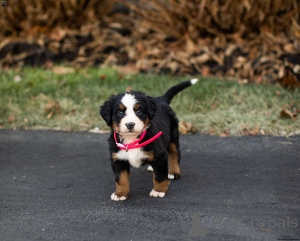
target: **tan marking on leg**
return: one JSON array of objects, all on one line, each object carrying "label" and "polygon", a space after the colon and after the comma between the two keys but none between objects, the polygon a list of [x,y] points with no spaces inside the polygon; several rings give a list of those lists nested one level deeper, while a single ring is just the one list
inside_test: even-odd
[{"label": "tan marking on leg", "polygon": [[144,155],[146,155],[148,160],[149,161],[153,161],[154,160],[154,156],[152,151],[148,151],[150,152],[144,152]]},{"label": "tan marking on leg", "polygon": [[131,174],[126,171],[124,171],[120,173],[119,178],[119,182],[116,182],[116,189],[115,194],[121,197],[121,196],[128,197],[129,193],[129,175]]},{"label": "tan marking on leg", "polygon": [[157,182],[155,179],[155,174],[153,171],[153,180],[154,186],[153,190],[157,191],[158,192],[167,192],[169,184],[170,184],[170,181],[167,179],[161,182]]},{"label": "tan marking on leg", "polygon": [[169,170],[169,174],[175,174],[180,175],[180,169],[178,159],[178,152],[175,144],[174,143],[170,143],[169,145],[168,152],[168,158]]}]

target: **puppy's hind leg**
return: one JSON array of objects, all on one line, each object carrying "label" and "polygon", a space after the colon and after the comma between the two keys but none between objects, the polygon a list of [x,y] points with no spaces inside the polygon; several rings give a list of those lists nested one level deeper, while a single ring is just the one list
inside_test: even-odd
[{"label": "puppy's hind leg", "polygon": [[168,151],[168,159],[169,173],[168,178],[171,179],[176,179],[174,180],[180,179],[180,162],[181,156],[179,143],[179,139],[178,122],[176,118],[174,118],[173,123],[171,134],[171,139],[167,149]]},{"label": "puppy's hind leg", "polygon": [[173,143],[170,143],[168,147],[168,158],[169,172],[168,177],[169,179],[173,179],[175,180],[180,179],[180,165],[179,167],[180,159],[180,153],[179,146]]}]

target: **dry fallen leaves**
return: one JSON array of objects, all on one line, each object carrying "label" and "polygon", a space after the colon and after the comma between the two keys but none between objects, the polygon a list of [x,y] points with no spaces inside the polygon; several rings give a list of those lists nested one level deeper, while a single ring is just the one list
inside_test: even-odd
[{"label": "dry fallen leaves", "polygon": [[56,114],[60,114],[61,112],[61,108],[59,103],[55,101],[51,101],[51,103],[50,101],[47,107],[44,111],[46,114],[47,112],[47,117],[45,118],[50,119],[51,119],[52,116],[56,113]]},{"label": "dry fallen leaves", "polygon": [[215,135],[216,133],[213,127],[210,126],[209,128],[210,132],[210,135]]},{"label": "dry fallen leaves", "polygon": [[296,113],[292,113],[292,112],[286,109],[282,109],[280,113],[281,118],[282,117],[286,117],[291,118],[294,122],[296,119],[297,115]]},{"label": "dry fallen leaves", "polygon": [[127,87],[125,92],[131,92],[132,91],[132,87],[130,86]]},{"label": "dry fallen leaves", "polygon": [[8,119],[7,121],[10,122],[14,122],[14,115],[11,115]]},{"label": "dry fallen leaves", "polygon": [[103,75],[100,75],[99,79],[100,77],[100,80],[105,80],[106,79],[106,75],[105,74],[101,74]]},{"label": "dry fallen leaves", "polygon": [[293,72],[289,67],[286,67],[284,72],[285,72],[282,78],[277,78],[277,80],[283,87],[292,89],[299,88],[300,88],[300,82],[296,75]]},{"label": "dry fallen leaves", "polygon": [[53,115],[53,111],[50,111],[46,118],[49,119],[51,119],[52,115]]},{"label": "dry fallen leaves", "polygon": [[257,135],[259,132],[259,127],[256,127],[255,129],[250,132],[249,131],[249,135]]},{"label": "dry fallen leaves", "polygon": [[211,106],[211,108],[212,110],[216,108],[218,104],[217,102],[215,103]]},{"label": "dry fallen leaves", "polygon": [[[54,1],[39,0],[40,11],[31,11],[37,7],[34,2],[21,0],[16,4],[10,4],[0,17],[1,23],[0,32],[7,35],[0,35],[0,65],[6,69],[12,66],[16,66],[41,64],[61,75],[76,72],[73,68],[61,68],[53,67],[53,62],[67,61],[77,67],[96,65],[111,65],[116,66],[120,73],[127,74],[142,72],[166,72],[176,74],[195,74],[223,76],[229,76],[239,79],[241,84],[252,82],[262,83],[279,81],[285,87],[296,88],[300,86],[300,33],[300,21],[298,17],[299,7],[295,1],[249,0],[242,1],[216,0],[196,1],[192,0],[164,1],[155,0],[151,1],[146,0],[132,1],[119,0],[113,1],[109,0],[93,1],[80,0],[79,2],[58,0]],[[116,1],[128,7],[129,11],[112,11],[117,8]],[[285,72],[285,66],[291,65],[290,73]]]},{"label": "dry fallen leaves", "polygon": [[63,75],[71,73],[74,73],[75,71],[75,69],[71,67],[58,66],[54,66],[52,69],[55,74],[59,75]]},{"label": "dry fallen leaves", "polygon": [[198,131],[197,130],[191,123],[183,121],[180,121],[179,124],[179,130],[180,134],[184,135],[185,134],[192,133],[190,134],[194,134]]}]

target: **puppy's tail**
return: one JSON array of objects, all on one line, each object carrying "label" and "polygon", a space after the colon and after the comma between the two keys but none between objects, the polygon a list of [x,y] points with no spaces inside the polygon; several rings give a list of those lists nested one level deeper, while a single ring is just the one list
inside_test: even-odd
[{"label": "puppy's tail", "polygon": [[169,104],[170,104],[174,96],[178,93],[186,88],[195,84],[198,82],[198,79],[191,79],[193,80],[185,81],[179,84],[174,86],[167,90],[167,92],[162,96],[165,101]]}]

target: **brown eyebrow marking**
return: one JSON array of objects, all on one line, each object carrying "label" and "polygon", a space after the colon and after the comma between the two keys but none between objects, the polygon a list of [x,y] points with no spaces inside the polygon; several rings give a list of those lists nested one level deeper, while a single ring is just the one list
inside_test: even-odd
[{"label": "brown eyebrow marking", "polygon": [[134,108],[135,112],[140,106],[139,104],[135,104]]},{"label": "brown eyebrow marking", "polygon": [[123,110],[124,111],[125,110],[125,106],[123,104],[119,104],[119,109]]}]

